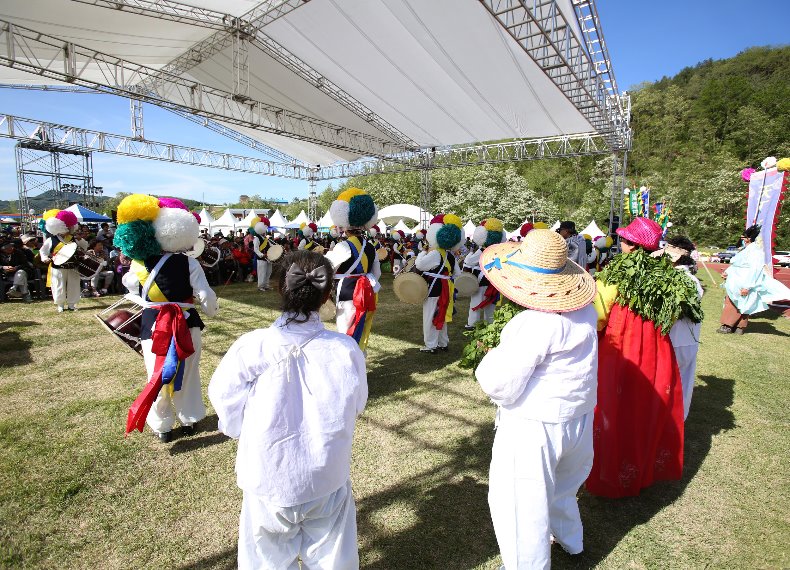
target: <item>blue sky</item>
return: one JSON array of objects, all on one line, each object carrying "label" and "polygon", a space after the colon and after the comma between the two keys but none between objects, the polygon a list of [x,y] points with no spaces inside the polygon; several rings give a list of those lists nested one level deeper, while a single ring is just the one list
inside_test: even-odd
[{"label": "blue sky", "polygon": [[[659,2],[644,0],[598,0],[597,5],[619,88],[624,90],[645,81],[654,81],[708,58],[719,59],[730,57],[750,46],[787,44],[790,36],[785,27],[777,23],[788,7],[786,1],[764,0],[746,5],[740,0],[666,0]],[[94,182],[105,189],[105,194],[136,191],[201,199],[211,203],[234,203],[241,194],[288,199],[307,196],[307,182],[245,174],[95,153],[94,158]],[[130,133],[129,104],[127,99],[102,95],[83,95],[0,89],[0,113],[51,121],[120,134]],[[149,139],[244,155],[255,155],[252,150],[153,106],[145,105],[145,136]],[[18,199],[13,141],[0,138],[0,200]],[[324,182],[318,186],[319,192],[326,187]]]}]

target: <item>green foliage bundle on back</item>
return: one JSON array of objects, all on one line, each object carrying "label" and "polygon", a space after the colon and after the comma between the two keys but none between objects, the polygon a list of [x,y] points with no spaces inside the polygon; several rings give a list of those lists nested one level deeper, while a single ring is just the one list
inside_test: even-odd
[{"label": "green foliage bundle on back", "polygon": [[515,315],[525,309],[506,300],[495,312],[492,324],[479,321],[474,330],[468,331],[464,333],[470,340],[463,350],[463,355],[459,364],[462,368],[475,369],[488,351],[499,345],[501,332],[505,326]]},{"label": "green foliage bundle on back", "polygon": [[597,274],[597,279],[608,285],[616,285],[618,289],[616,303],[628,307],[642,318],[653,322],[662,335],[668,334],[673,324],[681,317],[688,317],[693,323],[701,322],[704,316],[695,284],[684,272],[675,269],[667,256],[653,257],[646,251],[639,249],[631,253],[616,256],[603,271]]}]

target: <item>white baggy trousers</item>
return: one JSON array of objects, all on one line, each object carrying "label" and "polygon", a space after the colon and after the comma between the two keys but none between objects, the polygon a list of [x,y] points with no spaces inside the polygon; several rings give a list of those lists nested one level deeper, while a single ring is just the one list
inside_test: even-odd
[{"label": "white baggy trousers", "polygon": [[[195,352],[186,359],[184,373],[181,390],[174,392],[171,399],[169,390],[163,387],[148,414],[146,422],[152,430],[158,433],[168,432],[172,430],[177,418],[182,426],[192,425],[206,417],[206,411],[202,396],[202,390],[199,367],[202,345],[201,331],[199,327],[191,327],[190,331]],[[149,339],[141,342],[146,369],[149,381],[153,372],[156,356],[151,351],[153,341]]]},{"label": "white baggy trousers", "polygon": [[688,417],[695,381],[697,357],[699,348],[698,344],[683,346],[675,346],[674,349],[680,373],[682,388],[684,407],[684,420]]},{"label": "white baggy trousers", "polygon": [[469,308],[467,326],[474,326],[481,319],[488,323],[493,323],[493,316],[496,308],[496,304],[492,303],[484,307],[474,311],[473,308],[479,305],[484,299],[487,286],[481,286],[476,293],[471,296]]},{"label": "white baggy trousers", "polygon": [[423,334],[425,347],[431,349],[435,349],[439,347],[447,347],[449,344],[449,338],[448,327],[449,323],[445,322],[443,328],[440,330],[435,327],[433,323],[433,319],[437,308],[439,297],[427,297],[423,303]]},{"label": "white baggy trousers", "polygon": [[302,568],[306,570],[357,570],[359,566],[355,504],[349,479],[346,484],[327,496],[300,505],[289,507],[280,507],[268,504],[261,497],[244,491],[240,521],[238,552],[238,566],[240,570],[298,570],[297,556],[301,557]]},{"label": "white baggy trousers", "polygon": [[269,287],[269,283],[272,271],[271,262],[268,260],[257,259],[257,268],[258,288]]},{"label": "white baggy trousers", "polygon": [[583,530],[576,497],[578,490],[590,473],[593,457],[593,412],[563,423],[552,423],[516,418],[503,413],[497,430],[493,447],[489,486],[489,504],[493,523],[505,570],[550,569],[550,534],[568,553],[577,554],[583,550]]},{"label": "white baggy trousers", "polygon": [[53,266],[51,270],[51,288],[54,304],[64,308],[67,304],[70,308],[76,306],[80,298],[81,286],[79,273],[74,269],[58,269]]}]

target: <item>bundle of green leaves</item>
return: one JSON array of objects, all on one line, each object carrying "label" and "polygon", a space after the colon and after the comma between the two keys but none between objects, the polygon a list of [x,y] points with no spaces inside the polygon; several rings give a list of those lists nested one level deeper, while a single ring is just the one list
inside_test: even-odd
[{"label": "bundle of green leaves", "polygon": [[667,334],[675,322],[682,317],[688,317],[693,323],[701,322],[704,316],[695,284],[685,272],[675,269],[667,256],[653,257],[644,250],[638,249],[632,253],[617,255],[604,270],[596,275],[597,279],[607,285],[616,285],[618,289],[616,303],[628,307],[642,318],[651,321],[663,335]]},{"label": "bundle of green leaves", "polygon": [[502,330],[505,326],[515,315],[524,310],[524,308],[508,301],[504,301],[502,305],[496,309],[492,324],[481,321],[476,324],[475,329],[464,333],[470,340],[463,350],[463,355],[459,364],[462,368],[475,369],[489,350],[499,345]]}]

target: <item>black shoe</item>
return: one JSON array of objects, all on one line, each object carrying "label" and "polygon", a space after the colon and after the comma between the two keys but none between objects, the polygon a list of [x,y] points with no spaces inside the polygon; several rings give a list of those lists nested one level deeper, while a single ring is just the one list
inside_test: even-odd
[{"label": "black shoe", "polygon": [[436,348],[432,349],[427,347],[423,347],[419,349],[420,352],[425,353],[435,354],[437,353],[437,349]]},{"label": "black shoe", "polygon": [[477,327],[473,326],[465,325],[464,328],[465,331],[471,331],[475,329]]},{"label": "black shoe", "polygon": [[172,431],[166,431],[168,432],[157,433],[159,440],[163,443],[170,443],[172,440]]},{"label": "black shoe", "polygon": [[185,425],[181,427],[181,431],[184,436],[191,436],[195,434],[196,430],[194,425]]},{"label": "black shoe", "polygon": [[446,352],[448,352],[449,347],[447,346],[439,346],[441,347],[437,347],[439,351]]}]

